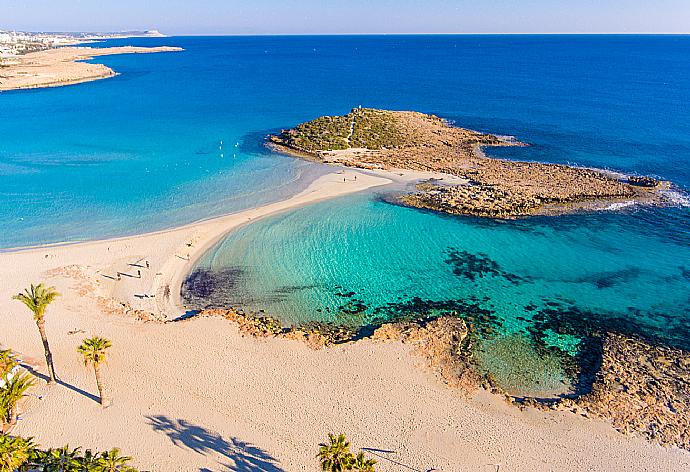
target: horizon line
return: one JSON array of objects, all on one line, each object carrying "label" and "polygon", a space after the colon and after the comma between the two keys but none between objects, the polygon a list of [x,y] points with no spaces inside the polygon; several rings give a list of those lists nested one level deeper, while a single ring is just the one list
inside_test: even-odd
[{"label": "horizon line", "polygon": [[0,27],[0,30],[31,33],[62,33],[75,34],[79,33],[104,34],[113,34],[137,31],[145,32],[150,31],[157,31],[166,37],[181,36],[464,36],[480,36],[494,36],[503,35],[507,36],[552,35],[628,35],[671,36],[689,36],[690,32],[604,32],[341,32],[331,33],[327,32],[289,33],[227,33],[219,32],[197,33],[184,32],[178,33],[166,33],[156,28],[142,30],[134,29],[126,29],[107,31],[71,30],[22,30]]}]

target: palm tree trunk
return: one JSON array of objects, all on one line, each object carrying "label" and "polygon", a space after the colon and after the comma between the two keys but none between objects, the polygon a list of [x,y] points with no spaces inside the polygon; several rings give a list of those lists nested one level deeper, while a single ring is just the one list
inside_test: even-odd
[{"label": "palm tree trunk", "polygon": [[44,348],[46,361],[47,363],[49,375],[49,379],[48,383],[56,383],[56,377],[53,363],[52,354],[50,350],[45,329],[45,325],[43,320],[37,322],[37,324]]},{"label": "palm tree trunk", "polygon": [[10,406],[9,417],[9,422],[8,424],[10,429],[16,425],[17,423],[18,414],[17,407],[16,403]]},{"label": "palm tree trunk", "polygon": [[99,393],[100,398],[100,402],[103,408],[109,407],[112,402],[111,400],[105,391],[104,385],[102,380],[100,367],[98,364],[94,364],[94,369],[97,386]]}]

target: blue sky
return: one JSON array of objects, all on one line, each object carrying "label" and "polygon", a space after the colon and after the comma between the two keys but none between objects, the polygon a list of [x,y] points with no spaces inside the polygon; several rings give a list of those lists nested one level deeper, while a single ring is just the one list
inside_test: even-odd
[{"label": "blue sky", "polygon": [[690,0],[467,0],[245,0],[0,0],[0,29],[56,31],[113,31],[156,28],[168,34],[315,34],[392,33],[583,33],[617,32],[624,33],[690,33]]}]

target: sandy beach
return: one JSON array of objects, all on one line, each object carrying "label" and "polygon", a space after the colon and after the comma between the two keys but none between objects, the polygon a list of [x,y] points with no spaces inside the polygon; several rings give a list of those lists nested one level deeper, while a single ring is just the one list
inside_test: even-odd
[{"label": "sandy beach", "polygon": [[8,61],[7,65],[0,68],[0,91],[37,88],[70,85],[116,76],[115,71],[105,65],[80,62],[107,55],[153,53],[182,51],[177,47],[140,47],[126,46],[122,47],[101,48],[73,47],[54,48],[17,56]]},{"label": "sandy beach", "polygon": [[[209,471],[242,470],[280,471],[317,470],[316,449],[328,432],[346,432],[354,449],[370,448],[382,471],[534,470],[689,470],[690,453],[676,449],[665,449],[636,437],[621,435],[605,422],[565,412],[520,411],[485,391],[470,399],[443,384],[409,352],[409,347],[398,342],[382,343],[367,340],[314,351],[301,342],[275,338],[261,339],[241,336],[235,325],[221,318],[202,318],[166,323],[137,320],[144,311],[168,320],[180,316],[179,285],[196,258],[231,230],[262,217],[302,205],[389,183],[389,179],[348,170],[321,177],[303,192],[285,201],[171,230],[118,239],[19,250],[0,253],[0,348],[12,348],[41,375],[46,373],[38,332],[26,308],[9,298],[30,283],[42,281],[55,286],[63,294],[48,310],[46,326],[61,383],[50,388],[41,383],[24,404],[16,434],[31,436],[43,446],[77,445],[101,449],[119,446],[144,471]],[[104,411],[98,404],[92,372],[84,367],[75,349],[85,335],[102,335],[113,341],[105,378],[114,398],[114,405]]]}]

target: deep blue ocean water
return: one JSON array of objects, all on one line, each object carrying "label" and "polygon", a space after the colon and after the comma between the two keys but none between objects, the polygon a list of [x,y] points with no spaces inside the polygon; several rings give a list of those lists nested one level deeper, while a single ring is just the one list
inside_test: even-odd
[{"label": "deep blue ocean water", "polygon": [[[324,168],[270,153],[262,147],[263,135],[324,114],[342,114],[357,106],[415,110],[440,115],[464,127],[516,137],[531,147],[488,150],[493,156],[591,166],[655,176],[673,181],[682,195],[690,185],[690,36],[350,36],[344,37],[184,37],[108,41],[97,45],[171,45],[185,47],[185,52],[98,58],[121,74],[114,78],[64,88],[0,93],[0,247],[9,247],[123,235],[173,226],[282,198],[301,189]],[[690,349],[690,213],[687,207],[656,209],[627,208],[622,211],[502,222],[445,216],[394,206],[373,192],[314,205],[255,223],[232,234],[200,262],[198,269],[214,288],[195,304],[238,304],[279,317],[287,323],[318,321],[363,325],[400,317],[459,312],[500,334],[511,349],[487,343],[486,368],[500,370],[506,385],[520,385],[521,364],[506,368],[498,353],[529,350],[521,338],[544,353],[555,346],[573,355],[592,331],[614,329]],[[547,390],[564,375],[551,369],[540,381]]]}]

